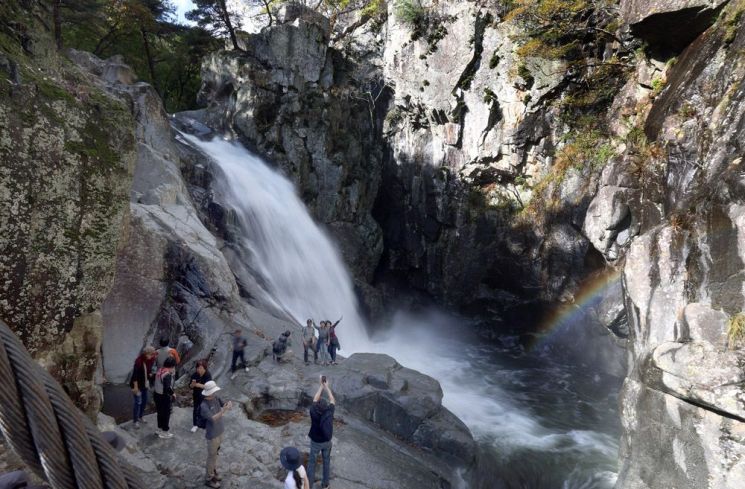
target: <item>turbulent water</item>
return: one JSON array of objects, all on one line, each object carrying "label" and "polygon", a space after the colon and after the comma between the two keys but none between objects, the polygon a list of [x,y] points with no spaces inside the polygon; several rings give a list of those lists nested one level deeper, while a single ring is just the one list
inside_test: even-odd
[{"label": "turbulent water", "polygon": [[218,138],[207,142],[184,134],[189,143],[211,157],[223,171],[225,180],[217,182],[226,205],[234,209],[245,233],[243,245],[251,251],[251,268],[258,271],[275,306],[285,311],[296,320],[345,317],[338,331],[346,355],[358,351],[384,352],[393,356],[402,364],[433,376],[443,385],[444,404],[469,426],[481,447],[481,466],[485,467],[472,483],[475,488],[608,489],[614,485],[617,460],[618,418],[615,395],[617,383],[555,352],[549,345],[530,353],[513,338],[488,343],[461,332],[470,330],[460,319],[441,314],[418,315],[398,313],[386,334],[370,339],[358,312],[352,283],[338,251],[331,240],[312,219],[289,180],[242,147]]}]

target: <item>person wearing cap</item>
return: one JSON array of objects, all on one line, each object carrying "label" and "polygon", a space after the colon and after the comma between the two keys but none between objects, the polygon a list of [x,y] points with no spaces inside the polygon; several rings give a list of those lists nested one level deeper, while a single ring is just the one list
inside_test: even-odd
[{"label": "person wearing cap", "polygon": [[215,394],[221,390],[214,381],[209,381],[204,384],[203,394],[204,398],[200,407],[200,416],[205,422],[207,447],[206,479],[205,483],[208,487],[215,488],[219,488],[222,479],[217,472],[217,457],[223,436],[224,428],[224,423],[223,416],[232,406],[232,402],[223,403]]},{"label": "person wearing cap", "polygon": [[[331,390],[324,376],[322,376],[320,385],[313,399],[313,402],[309,410],[311,419],[311,427],[308,435],[310,439],[310,454],[308,466],[308,477],[311,489],[313,488],[315,481],[315,472],[316,458],[321,451],[323,462],[323,470],[322,489],[328,489],[330,476],[330,457],[332,445],[333,427],[333,420],[335,409],[335,399]],[[329,400],[322,398],[323,391],[327,393]]]},{"label": "person wearing cap", "polygon": [[130,384],[133,394],[133,427],[137,429],[140,425],[147,404],[148,396],[149,373],[151,369],[155,364],[157,354],[155,349],[151,346],[147,346],[142,352],[135,361],[131,377]]},{"label": "person wearing cap", "polygon": [[310,489],[310,485],[304,468],[300,462],[300,452],[294,447],[285,447],[280,454],[280,461],[283,467],[289,471],[284,482],[284,489]]},{"label": "person wearing cap", "polygon": [[165,361],[162,368],[160,368],[156,374],[154,386],[154,398],[156,406],[157,416],[157,423],[158,429],[155,433],[161,438],[171,438],[174,436],[169,430],[169,424],[172,407],[172,403],[175,399],[174,388],[174,373],[176,365],[176,360],[172,357],[168,357]]}]

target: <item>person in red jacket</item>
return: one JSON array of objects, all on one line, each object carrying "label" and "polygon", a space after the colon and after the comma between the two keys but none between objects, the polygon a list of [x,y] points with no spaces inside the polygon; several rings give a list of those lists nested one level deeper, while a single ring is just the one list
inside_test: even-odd
[{"label": "person in red jacket", "polygon": [[146,404],[147,406],[149,377],[157,356],[155,349],[151,346],[147,346],[142,352],[135,361],[131,377],[130,384],[133,394],[133,424],[134,428],[139,428],[141,420],[144,414]]}]

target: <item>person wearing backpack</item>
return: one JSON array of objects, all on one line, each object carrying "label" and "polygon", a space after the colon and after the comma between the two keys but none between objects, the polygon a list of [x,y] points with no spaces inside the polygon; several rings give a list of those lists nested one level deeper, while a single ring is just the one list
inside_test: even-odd
[{"label": "person wearing backpack", "polygon": [[155,349],[151,346],[147,346],[137,358],[134,363],[130,381],[130,386],[133,393],[133,427],[138,430],[144,414],[148,399],[149,373],[152,367],[155,363],[156,355]]},{"label": "person wearing backpack", "polygon": [[178,365],[180,362],[180,356],[176,349],[169,347],[169,340],[166,338],[161,338],[160,343],[160,347],[157,351],[156,364],[156,368],[159,369],[163,367],[165,362],[167,358],[172,357],[175,361],[175,365]]},{"label": "person wearing backpack", "polygon": [[159,369],[155,376],[154,393],[157,415],[157,423],[158,429],[155,433],[161,438],[171,438],[175,435],[169,432],[169,424],[172,407],[172,403],[175,399],[174,391],[173,387],[174,383],[174,376],[176,361],[173,357],[169,357],[165,361],[162,368]]},{"label": "person wearing backpack", "polygon": [[209,381],[204,384],[203,394],[204,398],[200,406],[200,422],[204,423],[205,431],[205,437],[207,441],[206,485],[211,488],[215,489],[219,488],[222,477],[217,474],[217,456],[222,441],[224,430],[224,422],[223,417],[226,412],[230,410],[232,406],[232,402],[223,403],[220,399],[216,397],[216,393],[221,390],[214,381]]},{"label": "person wearing backpack", "polygon": [[290,342],[288,337],[291,335],[291,331],[287,330],[281,334],[279,338],[273,343],[272,351],[274,360],[279,363],[286,354],[292,352],[288,348]]},{"label": "person wearing backpack", "polygon": [[203,390],[206,383],[212,380],[211,375],[207,369],[207,360],[199,360],[196,364],[195,372],[191,375],[190,387],[192,388],[193,398],[193,425],[190,431],[193,433],[197,431],[199,427],[204,428],[204,424],[200,420],[200,409],[203,398],[204,400]]},{"label": "person wearing backpack", "polygon": [[[330,476],[330,460],[333,432],[333,421],[335,409],[335,399],[325,377],[321,375],[321,383],[314,397],[313,402],[309,410],[311,419],[311,427],[308,435],[310,439],[310,453],[308,467],[308,476],[310,487],[312,489],[315,483],[315,469],[317,456],[321,451],[323,462],[323,468],[322,489],[328,489]],[[322,395],[325,390],[330,400],[323,399]]]},{"label": "person wearing backpack", "polygon": [[304,468],[300,461],[300,454],[296,447],[284,447],[280,453],[280,463],[288,472],[284,482],[284,489],[310,489],[309,482]]}]

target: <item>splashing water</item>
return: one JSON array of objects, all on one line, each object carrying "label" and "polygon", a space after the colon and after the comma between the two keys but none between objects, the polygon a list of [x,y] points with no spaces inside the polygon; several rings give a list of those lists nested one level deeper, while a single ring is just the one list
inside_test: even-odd
[{"label": "splashing water", "polygon": [[[290,181],[241,146],[218,138],[208,141],[181,133],[187,142],[212,158],[225,175],[215,183],[225,204],[234,209],[245,235],[242,243],[252,254],[251,268],[259,273],[274,304],[301,324],[307,318],[335,319],[344,315],[343,327],[338,332],[346,355],[363,351],[390,354],[403,365],[423,372],[439,380],[444,392],[443,403],[470,427],[481,448],[488,453],[488,463],[496,473],[488,475],[479,488],[610,489],[615,482],[615,466],[617,458],[617,433],[603,427],[617,424],[613,395],[596,397],[594,392],[600,390],[597,377],[583,377],[586,372],[568,367],[536,353],[524,356],[514,348],[482,343],[455,332],[469,329],[455,324],[459,319],[437,314],[418,316],[400,313],[394,317],[392,327],[383,335],[370,339],[358,311],[352,283],[339,253],[329,238],[312,219]],[[583,394],[577,386],[586,383],[591,395]]]}]

